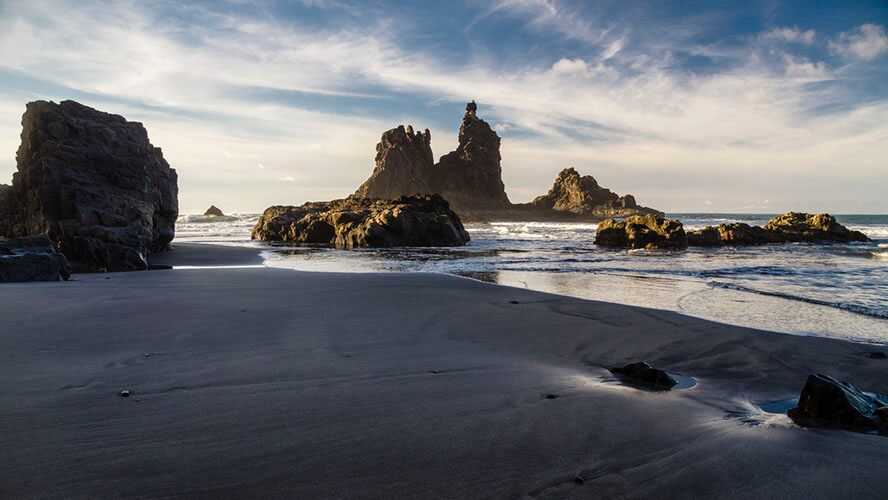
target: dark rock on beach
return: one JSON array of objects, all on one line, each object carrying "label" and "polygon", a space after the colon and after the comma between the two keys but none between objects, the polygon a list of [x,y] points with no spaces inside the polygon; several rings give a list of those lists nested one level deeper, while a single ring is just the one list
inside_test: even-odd
[{"label": "dark rock on beach", "polygon": [[608,219],[600,223],[596,231],[595,244],[608,247],[636,249],[684,249],[689,245],[681,222],[651,215],[631,216],[624,221]]},{"label": "dark rock on beach", "polygon": [[0,238],[0,282],[62,281],[70,278],[68,262],[64,255],[56,252],[47,236],[42,236],[16,238],[10,239]]},{"label": "dark rock on beach", "polygon": [[220,217],[224,217],[226,215],[219,208],[214,205],[212,205],[205,211],[204,216]]},{"label": "dark rock on beach", "polygon": [[252,239],[310,245],[333,246],[339,248],[418,246],[464,246],[470,239],[459,218],[449,207],[447,201],[438,195],[413,195],[390,200],[364,198],[351,198],[327,202],[307,203],[301,206],[276,206],[267,208],[252,231]]},{"label": "dark rock on beach", "polygon": [[648,364],[644,362],[636,362],[620,367],[609,368],[609,371],[622,377],[626,380],[638,384],[648,386],[656,389],[669,390],[678,383],[672,378],[669,374],[663,371],[652,367]]},{"label": "dark rock on beach", "polygon": [[739,223],[722,224],[718,226],[711,226],[687,233],[689,246],[754,245],[794,242],[836,242],[843,243],[859,241],[863,242],[870,241],[863,233],[851,230],[837,223],[834,217],[827,214],[814,215],[805,213],[790,212],[772,219],[763,227]]},{"label": "dark rock on beach", "polygon": [[146,269],[148,254],[167,250],[174,235],[174,225],[178,213],[176,173],[164,159],[161,150],[150,143],[142,123],[128,121],[117,115],[105,113],[72,101],[53,102],[35,101],[28,104],[22,120],[21,144],[16,155],[17,167],[11,186],[0,199],[0,235],[15,237],[47,234],[59,251],[66,255],[74,272],[115,271]]},{"label": "dark rock on beach", "polygon": [[793,421],[801,426],[810,427],[842,428],[859,432],[888,432],[888,426],[881,417],[881,408],[888,405],[888,398],[879,395],[861,391],[849,384],[821,374],[814,374],[809,376],[802,390],[797,408],[789,410],[788,414]]}]

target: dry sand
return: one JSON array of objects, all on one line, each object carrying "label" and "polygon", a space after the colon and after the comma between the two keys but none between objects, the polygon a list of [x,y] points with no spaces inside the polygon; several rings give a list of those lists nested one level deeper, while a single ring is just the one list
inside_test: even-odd
[{"label": "dry sand", "polygon": [[[749,403],[796,396],[810,372],[824,372],[871,391],[888,392],[888,361],[869,359],[863,352],[873,348],[845,342],[748,330],[666,312],[576,299],[492,285],[446,275],[302,273],[279,269],[178,269],[104,275],[79,275],[70,283],[0,284],[0,498],[215,497],[509,498],[513,497],[740,498],[884,498],[888,466],[888,438],[841,431],[805,430],[792,426],[785,417],[757,415]],[[672,372],[696,377],[698,384],[690,390],[654,393],[601,382],[602,367],[641,359]],[[191,265],[256,264],[255,250],[181,244],[164,262]]]}]

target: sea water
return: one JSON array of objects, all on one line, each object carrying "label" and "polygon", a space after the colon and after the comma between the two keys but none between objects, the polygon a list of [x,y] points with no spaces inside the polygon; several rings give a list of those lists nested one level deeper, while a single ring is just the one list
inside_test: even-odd
[{"label": "sea water", "polygon": [[[872,243],[832,244],[817,245],[801,243],[749,247],[693,248],[684,251],[616,250],[601,248],[593,244],[597,223],[475,223],[465,225],[473,240],[466,246],[451,248],[418,248],[345,250],[270,246],[249,241],[250,232],[259,215],[239,215],[222,219],[183,215],[177,223],[177,241],[199,241],[265,247],[268,265],[307,271],[364,272],[432,272],[447,273],[495,283],[582,298],[669,310],[725,323],[787,333],[829,337],[888,344],[888,215],[836,215],[839,222],[872,238]],[[730,222],[763,225],[774,214],[667,214],[683,221],[686,230]]]}]

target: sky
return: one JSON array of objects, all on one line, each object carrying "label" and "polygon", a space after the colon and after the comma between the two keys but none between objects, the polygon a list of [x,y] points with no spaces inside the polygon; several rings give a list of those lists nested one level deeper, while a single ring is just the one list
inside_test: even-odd
[{"label": "sky", "polygon": [[403,123],[430,129],[436,158],[455,148],[465,102],[475,99],[479,112],[502,136],[503,178],[512,202],[526,202],[548,190],[559,170],[571,166],[620,194],[633,193],[640,203],[670,212],[776,212],[888,213],[888,2],[786,2],[773,0],[729,2],[515,0],[431,2],[367,0],[358,2],[313,0],[180,2],[176,1],[79,1],[0,0],[0,183],[11,181],[26,101],[70,99],[144,123],[152,142],[179,173],[180,213],[201,213],[212,203],[232,213],[256,213],[273,204],[293,204],[348,196],[372,172],[376,144],[384,131]]}]

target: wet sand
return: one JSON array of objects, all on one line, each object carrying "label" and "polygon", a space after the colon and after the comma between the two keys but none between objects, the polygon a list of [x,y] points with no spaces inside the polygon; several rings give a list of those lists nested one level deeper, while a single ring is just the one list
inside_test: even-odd
[{"label": "wet sand", "polygon": [[[876,498],[883,495],[888,469],[888,438],[849,432],[799,429],[785,417],[760,415],[749,402],[776,401],[797,395],[809,373],[820,372],[851,382],[863,390],[888,393],[888,361],[866,357],[872,346],[744,329],[662,311],[589,301],[493,285],[447,275],[306,273],[270,268],[183,269],[79,276],[69,283],[0,284],[0,498],[142,497],[465,498],[543,497],[708,498]],[[659,394],[603,382],[604,367],[639,360],[697,380],[694,388]],[[254,250],[187,244],[153,263],[178,266],[256,265]]]}]

